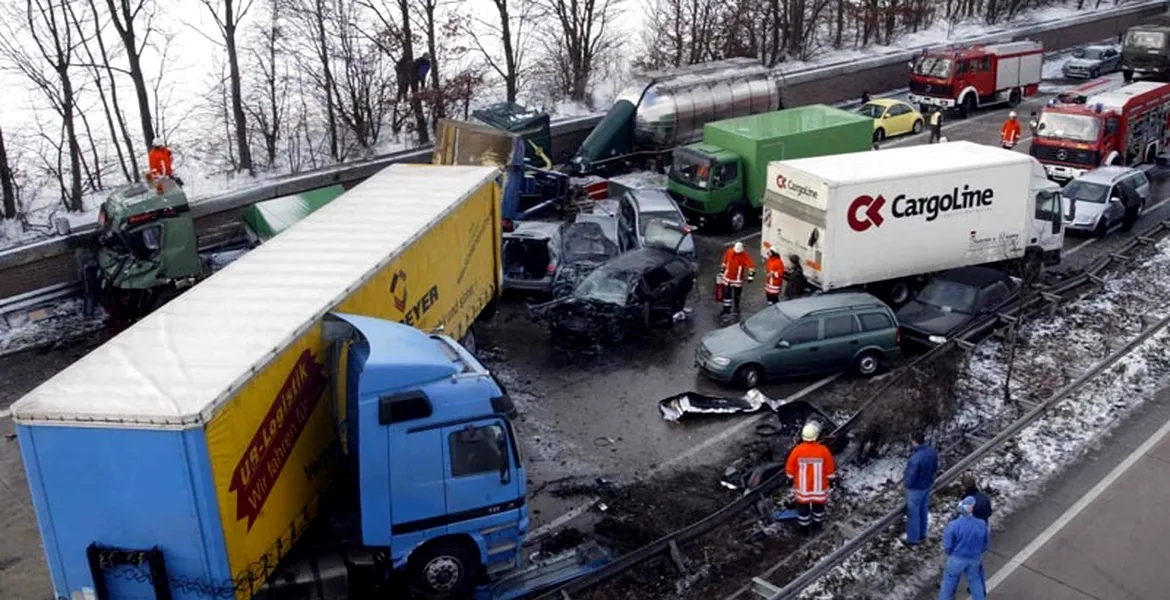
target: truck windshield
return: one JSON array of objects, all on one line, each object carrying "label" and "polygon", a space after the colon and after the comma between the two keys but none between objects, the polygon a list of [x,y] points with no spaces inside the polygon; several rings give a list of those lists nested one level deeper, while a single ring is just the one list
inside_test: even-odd
[{"label": "truck windshield", "polygon": [[953,66],[953,61],[948,58],[926,56],[918,59],[912,72],[917,75],[945,79],[949,78],[952,72]]},{"label": "truck windshield", "polygon": [[671,172],[671,177],[681,183],[690,187],[707,188],[711,174],[713,162],[711,158],[691,150],[683,148],[675,150]]},{"label": "truck windshield", "polygon": [[1106,185],[1078,180],[1073,180],[1065,186],[1061,193],[1064,197],[1074,201],[1102,204],[1106,203],[1106,197],[1109,189]]},{"label": "truck windshield", "polygon": [[1100,131],[1100,122],[1094,116],[1056,113],[1045,111],[1041,114],[1038,125],[1036,135],[1041,138],[1069,140],[1083,142],[1096,142]]},{"label": "truck windshield", "polygon": [[1162,49],[1165,43],[1165,35],[1163,32],[1149,31],[1130,31],[1125,40],[1125,46],[1132,48],[1145,49]]},{"label": "truck windshield", "polygon": [[935,279],[925,286],[915,299],[919,302],[938,308],[948,312],[955,312],[967,314],[973,314],[978,292],[977,288],[954,281],[942,279]]}]

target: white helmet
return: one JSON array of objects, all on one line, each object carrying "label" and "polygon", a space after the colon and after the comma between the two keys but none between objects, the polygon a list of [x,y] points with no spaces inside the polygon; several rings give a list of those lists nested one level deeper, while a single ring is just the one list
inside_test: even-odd
[{"label": "white helmet", "polygon": [[944,143],[948,141],[949,140],[945,137],[940,137],[939,140],[940,143]]},{"label": "white helmet", "polygon": [[802,428],[801,436],[803,440],[809,442],[816,441],[820,433],[820,427],[818,423],[814,421],[811,421]]},{"label": "white helmet", "polygon": [[736,254],[742,253],[744,250],[744,246],[742,242],[735,242],[733,249]]},{"label": "white helmet", "polygon": [[158,147],[160,147],[164,145],[161,137],[155,137],[153,141],[153,146]]},{"label": "white helmet", "polygon": [[1009,117],[1010,119],[1014,119],[1017,118],[1017,113],[1014,111],[1010,111],[1009,113]]}]

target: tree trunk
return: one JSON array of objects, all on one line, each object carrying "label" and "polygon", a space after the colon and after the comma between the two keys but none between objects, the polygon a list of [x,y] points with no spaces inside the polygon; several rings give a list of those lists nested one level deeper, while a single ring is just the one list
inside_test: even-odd
[{"label": "tree trunk", "polygon": [[415,121],[419,145],[427,145],[430,140],[427,124],[427,120],[419,90],[419,82],[414,64],[413,45],[408,0],[399,0],[398,2],[402,18],[402,30],[403,60],[409,70],[410,92],[410,102]]},{"label": "tree trunk", "polygon": [[516,59],[511,31],[510,17],[507,0],[495,0],[496,7],[501,21],[501,36],[504,49],[506,97],[507,102],[515,103],[518,91],[518,79]]},{"label": "tree trunk", "polygon": [[[128,164],[122,146],[118,143],[119,135],[115,125],[113,112],[104,83],[103,70],[109,71],[108,60],[104,63],[98,62],[87,41],[82,41],[82,47],[90,64],[89,69],[93,75],[95,85],[102,105],[107,127],[111,135],[112,144],[115,149],[119,165],[126,180],[133,181],[132,172]],[[101,27],[96,9],[93,5],[93,0],[89,1],[94,17],[95,37],[100,45],[104,47],[104,43],[101,39]],[[67,8],[74,26],[79,34],[83,28],[71,6]],[[111,93],[116,89],[117,83],[110,73]],[[98,157],[94,148],[95,162]],[[94,143],[91,135],[91,148]],[[99,167],[99,186],[101,185]],[[104,61],[105,54],[103,49],[102,53]]]},{"label": "tree trunk", "polygon": [[441,80],[439,69],[435,24],[436,0],[427,0],[424,7],[428,54],[431,60],[429,75],[430,80],[432,104],[431,111],[431,123],[432,129],[437,127],[437,120],[446,116],[445,97],[441,88]]},{"label": "tree trunk", "polygon": [[236,39],[236,26],[232,0],[225,0],[224,38],[229,64],[229,74],[231,101],[231,111],[235,129],[235,136],[239,160],[238,165],[238,170],[247,170],[250,174],[254,174],[254,167],[249,144],[246,117],[243,106],[241,77]]},{"label": "tree trunk", "polygon": [[120,8],[115,6],[115,0],[106,0],[111,14],[111,21],[118,33],[124,47],[130,75],[135,91],[140,117],[142,132],[145,142],[148,146],[153,143],[155,136],[149,99],[149,94],[141,64],[141,56],[136,32],[134,26],[134,18],[141,7],[131,7],[130,0],[119,0]]},{"label": "tree trunk", "polygon": [[68,71],[65,69],[58,72],[62,82],[62,108],[65,134],[70,164],[70,179],[67,200],[67,207],[69,211],[79,212],[83,210],[82,195],[82,183],[81,150],[77,138],[74,113],[75,109],[74,91]]},{"label": "tree trunk", "polygon": [[2,130],[0,130],[0,197],[2,197],[2,205],[3,211],[0,216],[9,219],[15,219],[17,216],[17,211],[14,179],[8,157]]},{"label": "tree trunk", "polygon": [[326,111],[330,151],[330,155],[333,160],[340,160],[340,152],[338,134],[338,120],[336,106],[334,101],[336,89],[336,85],[330,64],[331,58],[328,44],[330,39],[326,32],[324,19],[325,9],[323,0],[315,0],[315,20],[319,58],[321,62],[326,98]]},{"label": "tree trunk", "polygon": [[87,181],[89,189],[95,191],[103,189],[104,185],[102,179],[102,166],[95,139],[85,111],[78,111],[78,114],[81,119],[93,161],[92,168],[88,163],[84,161],[84,155],[82,165]]}]

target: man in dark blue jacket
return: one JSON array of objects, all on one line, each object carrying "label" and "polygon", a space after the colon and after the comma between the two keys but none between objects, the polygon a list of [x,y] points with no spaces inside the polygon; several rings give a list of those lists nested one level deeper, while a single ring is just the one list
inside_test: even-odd
[{"label": "man in dark blue jacket", "polygon": [[[973,516],[986,522],[988,522],[992,512],[991,502],[989,498],[978,486],[977,481],[973,474],[968,473],[963,475],[961,479],[962,493],[962,497],[972,497],[976,501],[972,511]],[[957,517],[963,516],[961,512]]]},{"label": "man in dark blue jacket", "polygon": [[921,431],[911,435],[912,453],[905,468],[903,485],[905,489],[907,517],[906,534],[902,539],[903,543],[913,546],[922,543],[927,533],[929,506],[929,492],[933,485],[938,466],[938,459],[936,451],[925,444],[925,436]]},{"label": "man in dark blue jacket", "polygon": [[953,600],[961,577],[966,576],[972,600],[986,600],[986,587],[983,577],[982,558],[989,545],[989,531],[987,523],[971,514],[976,502],[973,497],[965,497],[960,504],[961,517],[949,523],[944,534],[944,551],[947,558],[938,600]]}]

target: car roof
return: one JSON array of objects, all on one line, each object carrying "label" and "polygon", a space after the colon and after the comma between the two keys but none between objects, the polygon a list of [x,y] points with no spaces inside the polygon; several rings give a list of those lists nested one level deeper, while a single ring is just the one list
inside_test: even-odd
[{"label": "car roof", "polygon": [[909,104],[900,100],[892,98],[872,98],[866,103],[871,104],[888,107],[898,104]]},{"label": "car roof", "polygon": [[659,213],[666,212],[679,213],[677,205],[665,191],[650,189],[638,189],[636,190],[630,190],[629,194],[637,205],[639,212],[650,213]]},{"label": "car roof", "polygon": [[847,292],[845,293],[830,293],[783,301],[777,304],[777,309],[790,319],[797,320],[815,312],[853,307],[889,308],[885,304],[873,295],[862,292]]},{"label": "car roof", "polygon": [[513,231],[504,233],[504,237],[508,237],[511,234],[518,237],[546,237],[551,238],[558,234],[564,223],[560,221],[520,221],[516,223]]},{"label": "car roof", "polygon": [[1120,179],[1139,171],[1131,167],[1111,165],[1112,166],[1102,166],[1087,172],[1076,178],[1078,180],[1097,183],[1113,183]]},{"label": "car roof", "polygon": [[652,268],[663,265],[674,260],[682,260],[678,255],[659,248],[639,248],[622,253],[603,264],[600,268],[609,271],[645,271]]},{"label": "car roof", "polygon": [[998,281],[1006,281],[1010,282],[1011,278],[1004,272],[991,268],[979,266],[968,266],[949,270],[939,274],[936,278],[981,288]]}]

